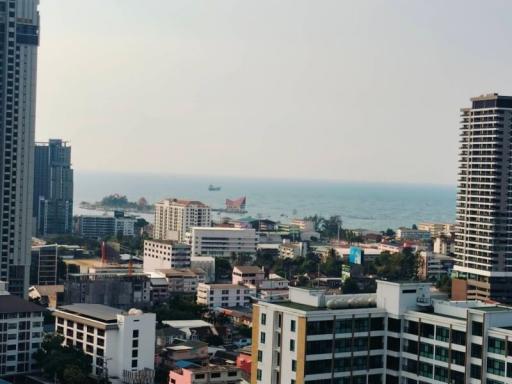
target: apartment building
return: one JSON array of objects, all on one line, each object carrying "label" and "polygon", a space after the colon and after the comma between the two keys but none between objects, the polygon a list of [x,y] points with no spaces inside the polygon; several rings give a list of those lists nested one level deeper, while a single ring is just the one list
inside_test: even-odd
[{"label": "apartment building", "polygon": [[443,276],[450,277],[455,261],[454,257],[422,250],[424,251],[420,251],[418,265],[418,278],[425,280],[433,280],[431,279],[439,280]]},{"label": "apartment building", "polygon": [[155,335],[156,315],[152,313],[144,313],[136,308],[125,311],[112,307],[96,304],[75,304],[58,307],[54,312],[56,332],[65,338],[65,344],[81,349],[92,358],[92,374],[96,376],[107,376],[111,379],[117,379],[130,384],[139,383],[148,384],[153,383],[154,375]]},{"label": "apartment building", "polygon": [[155,204],[154,238],[161,240],[172,240],[184,242],[186,234],[193,227],[207,227],[211,226],[211,211],[210,207],[199,201],[186,200],[173,198],[163,200]]},{"label": "apartment building", "polygon": [[256,287],[233,284],[210,284],[202,283],[198,285],[197,294],[197,303],[204,305],[210,308],[223,307],[240,307],[249,305],[252,297],[255,297],[256,293]]},{"label": "apartment building", "polygon": [[0,282],[0,377],[13,375],[30,373],[37,370],[36,364],[33,358],[33,354],[39,349],[43,336],[43,314],[44,308],[14,295],[10,295],[5,289],[5,283]]},{"label": "apartment building", "polygon": [[86,215],[82,215],[78,217],[78,232],[81,236],[89,238],[103,238],[108,236],[117,235],[131,237],[135,235],[135,227],[136,219],[130,216],[126,216],[117,212],[115,216],[98,215],[94,216]]},{"label": "apartment building", "polygon": [[163,279],[165,282],[165,289],[168,295],[174,293],[196,293],[198,285],[206,281],[206,273],[202,270],[198,268],[186,268],[184,269],[163,269],[151,274],[153,279]]},{"label": "apartment building", "polygon": [[459,279],[454,280],[452,286],[456,297],[472,299],[490,299],[502,302],[512,303],[512,244],[511,240],[512,222],[512,208],[509,191],[510,183],[511,154],[512,116],[512,97],[495,94],[490,94],[471,98],[471,107],[461,109],[460,146],[457,203],[457,226],[455,252],[457,260],[454,268],[458,275]]},{"label": "apartment building", "polygon": [[191,249],[190,245],[168,240],[144,240],[144,247],[143,268],[146,273],[154,272],[161,269],[188,268],[191,266]]},{"label": "apartment building", "polygon": [[253,306],[252,383],[276,384],[281,383],[402,384],[422,383],[485,384],[512,383],[512,308],[478,301],[449,301],[433,294],[429,283],[377,281],[377,294],[329,295],[324,290],[291,288],[289,301],[277,303],[259,302]]},{"label": "apartment building", "polygon": [[31,285],[58,285],[58,275],[59,247],[56,243],[51,245],[45,245],[32,247],[31,255],[30,276],[29,280]]},{"label": "apartment building", "polygon": [[255,229],[250,229],[223,227],[191,227],[191,243],[193,256],[206,256],[230,258],[234,255],[244,255],[255,256],[258,239]]}]

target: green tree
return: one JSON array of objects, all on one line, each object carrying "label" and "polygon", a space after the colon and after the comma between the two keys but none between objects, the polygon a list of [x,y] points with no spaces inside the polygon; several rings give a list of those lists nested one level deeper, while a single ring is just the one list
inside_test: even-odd
[{"label": "green tree", "polygon": [[216,258],[215,261],[215,278],[218,282],[218,280],[222,280],[229,279],[231,275],[232,271],[232,266],[228,260],[224,258]]},{"label": "green tree", "polygon": [[62,376],[62,382],[66,384],[82,384],[88,380],[88,376],[77,366],[75,365],[71,365],[64,368]]},{"label": "green tree", "polygon": [[68,372],[67,379],[76,378],[77,369],[83,374],[83,377],[87,377],[92,368],[92,359],[81,350],[75,348],[62,345],[64,339],[61,335],[53,334],[46,334],[40,348],[34,355],[35,359],[42,371],[44,376],[49,379],[57,378],[61,382],[67,384],[75,384],[75,382],[69,383],[65,381],[64,373],[65,369],[72,366],[76,368]]}]

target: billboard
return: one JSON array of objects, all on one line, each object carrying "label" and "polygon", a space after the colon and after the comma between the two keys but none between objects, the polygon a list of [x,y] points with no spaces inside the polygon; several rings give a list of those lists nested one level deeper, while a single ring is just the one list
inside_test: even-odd
[{"label": "billboard", "polygon": [[364,262],[364,252],[361,248],[357,247],[350,247],[349,251],[348,262],[350,264],[363,264]]}]

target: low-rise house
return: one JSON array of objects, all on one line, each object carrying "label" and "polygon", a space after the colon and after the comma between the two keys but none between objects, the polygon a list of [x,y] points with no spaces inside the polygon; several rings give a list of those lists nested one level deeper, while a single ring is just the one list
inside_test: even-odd
[{"label": "low-rise house", "polygon": [[271,273],[268,277],[261,281],[258,288],[258,295],[259,299],[263,300],[274,301],[278,301],[283,300],[288,298],[289,284],[288,280],[276,274]]},{"label": "low-rise house", "polygon": [[180,329],[169,326],[164,327],[156,330],[156,344],[157,352],[170,345],[174,343],[175,340],[181,340],[186,338],[186,333]]},{"label": "low-rise house", "polygon": [[196,340],[183,340],[175,339],[172,343],[164,348],[159,354],[160,364],[168,368],[174,368],[179,361],[188,361],[200,364],[205,364],[208,360],[208,344],[204,342]]},{"label": "low-rise house", "polygon": [[261,281],[265,279],[265,274],[264,270],[257,266],[234,266],[232,273],[232,284],[249,284],[254,285],[258,287]]},{"label": "low-rise house", "polygon": [[248,286],[233,284],[207,284],[203,283],[198,285],[197,298],[197,303],[207,306],[209,308],[247,306],[250,304],[251,298],[256,295],[256,286]]},{"label": "low-rise house", "polygon": [[92,374],[101,377],[108,375],[109,378],[121,380],[126,383],[153,383],[154,375],[155,335],[156,315],[152,313],[144,313],[140,310],[132,309],[125,311],[115,308],[97,304],[74,304],[59,307],[54,311],[56,332],[65,338],[65,344],[82,350],[92,357]]},{"label": "low-rise house", "polygon": [[210,336],[219,334],[213,325],[203,320],[170,320],[168,321],[163,321],[163,325],[164,324],[184,332],[186,340],[194,340],[205,339]]},{"label": "low-rise house", "polygon": [[189,365],[185,368],[176,368],[169,372],[169,384],[237,384],[241,383],[242,377],[242,371],[234,365],[225,365],[209,364],[205,366],[193,365]]}]

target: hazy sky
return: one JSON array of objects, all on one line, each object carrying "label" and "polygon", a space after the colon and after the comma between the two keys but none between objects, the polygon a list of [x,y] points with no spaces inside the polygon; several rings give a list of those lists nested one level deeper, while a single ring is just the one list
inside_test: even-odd
[{"label": "hazy sky", "polygon": [[512,52],[510,48],[512,1],[423,0],[419,1],[233,0],[41,0],[41,39],[38,75],[37,139],[62,138],[72,143],[74,169],[216,175],[442,183],[455,183],[457,165],[459,109],[469,104],[469,97],[489,92],[512,93]]}]

